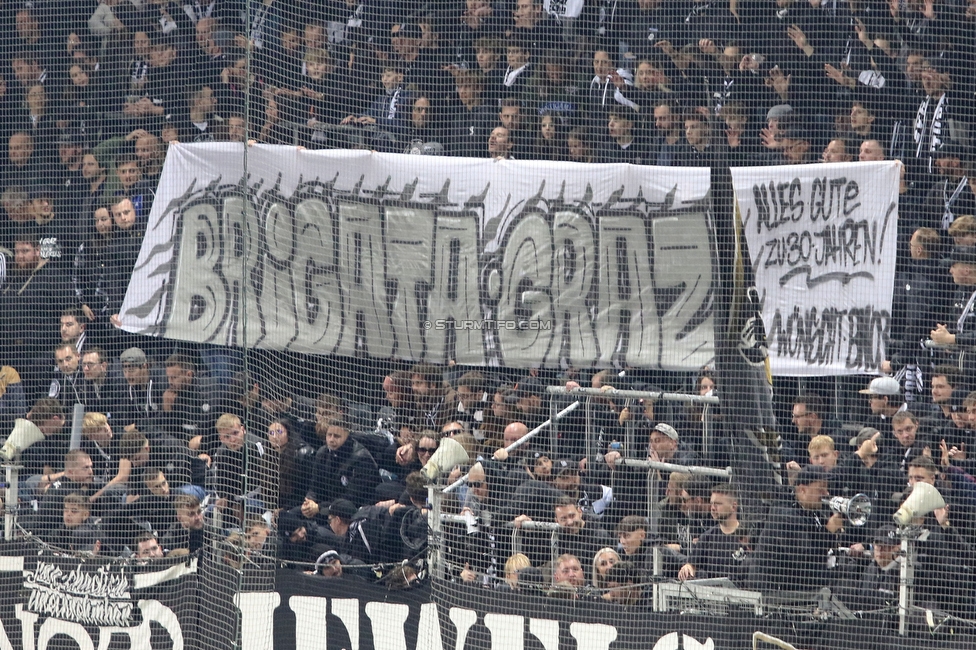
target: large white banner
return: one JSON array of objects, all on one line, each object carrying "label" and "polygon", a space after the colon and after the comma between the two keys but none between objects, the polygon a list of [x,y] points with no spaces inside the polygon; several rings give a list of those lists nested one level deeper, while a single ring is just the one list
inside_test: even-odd
[{"label": "large white banner", "polygon": [[884,357],[889,333],[896,252],[899,162],[862,163],[858,162],[792,166],[737,168],[732,171],[744,232],[752,259],[767,332],[773,374],[796,376],[876,372]]},{"label": "large white banner", "polygon": [[355,151],[309,151],[259,145],[248,149],[246,170],[242,144],[205,143],[170,147],[138,262],[121,313],[124,329],[192,341],[304,352],[517,367],[602,366],[696,369],[713,359],[714,250],[708,203],[709,170],[425,157]]}]

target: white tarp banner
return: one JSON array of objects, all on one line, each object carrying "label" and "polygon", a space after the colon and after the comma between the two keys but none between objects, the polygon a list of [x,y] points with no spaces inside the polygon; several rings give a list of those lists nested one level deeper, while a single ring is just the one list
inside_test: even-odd
[{"label": "white tarp banner", "polygon": [[896,253],[899,162],[862,163],[858,162],[791,166],[736,168],[732,170],[736,195],[763,308],[773,374],[794,376],[875,373],[885,358],[885,346],[889,335]]},{"label": "white tarp banner", "polygon": [[247,170],[241,144],[205,143],[171,146],[121,315],[124,329],[191,341],[303,352],[516,367],[617,366],[695,370],[713,359],[714,250],[708,208],[709,170],[428,157],[353,151],[311,151],[260,145],[247,149]]}]

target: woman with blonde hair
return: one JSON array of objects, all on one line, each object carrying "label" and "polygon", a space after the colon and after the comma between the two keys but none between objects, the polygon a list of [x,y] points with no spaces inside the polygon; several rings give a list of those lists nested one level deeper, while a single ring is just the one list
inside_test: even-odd
[{"label": "woman with blonde hair", "polygon": [[513,591],[519,591],[519,571],[532,567],[529,559],[525,554],[519,553],[515,553],[506,560],[504,567],[504,584],[499,586],[502,588],[507,588]]},{"label": "woman with blonde hair", "polygon": [[609,547],[604,547],[597,552],[594,556],[592,570],[592,583],[595,588],[600,589],[607,589],[605,577],[611,567],[620,562],[620,558],[617,552],[613,549]]}]

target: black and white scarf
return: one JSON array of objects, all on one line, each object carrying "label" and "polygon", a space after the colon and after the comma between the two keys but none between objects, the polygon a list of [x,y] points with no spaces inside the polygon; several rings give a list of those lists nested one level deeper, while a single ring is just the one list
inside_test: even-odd
[{"label": "black and white scarf", "polygon": [[945,179],[943,186],[943,194],[944,210],[942,220],[942,229],[947,231],[952,223],[955,219],[955,215],[953,211],[953,205],[967,186],[969,181],[968,177],[964,176],[958,183],[951,195],[948,189],[950,185],[950,179]]},{"label": "black and white scarf", "polygon": [[[933,99],[931,95],[927,96],[920,105],[916,116],[914,132],[914,140],[916,144],[916,158],[926,157],[930,158],[929,169],[931,173],[931,154],[941,148],[943,143],[942,139],[943,123],[947,117],[948,103],[948,95],[944,93],[932,107]],[[931,116],[929,113],[932,108]]]}]

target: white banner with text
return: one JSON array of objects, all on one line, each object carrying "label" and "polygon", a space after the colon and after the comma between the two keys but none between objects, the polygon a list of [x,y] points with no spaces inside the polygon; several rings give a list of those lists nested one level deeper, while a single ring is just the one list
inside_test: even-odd
[{"label": "white banner with text", "polygon": [[889,335],[897,242],[899,162],[861,163],[857,162],[790,166],[736,168],[732,170],[737,199],[763,308],[773,375],[796,376],[876,373],[884,357]]}]

